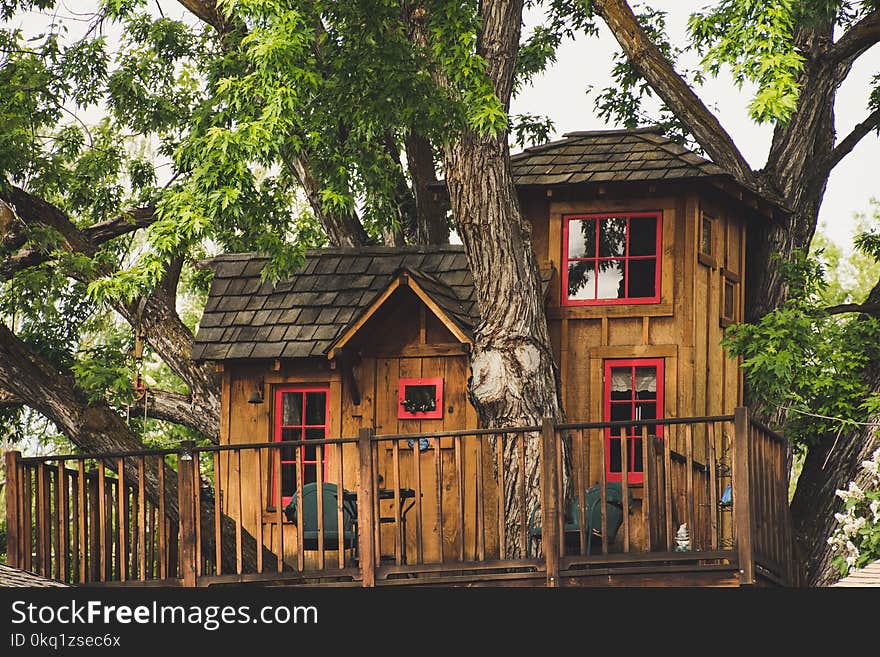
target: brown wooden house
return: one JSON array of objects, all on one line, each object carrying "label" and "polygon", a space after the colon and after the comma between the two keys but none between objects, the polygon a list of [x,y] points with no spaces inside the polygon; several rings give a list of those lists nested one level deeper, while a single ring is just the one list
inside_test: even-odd
[{"label": "brown wooden house", "polygon": [[[581,522],[565,509],[558,514],[560,532],[575,535],[574,555],[560,547],[561,562],[535,566],[534,554],[519,559],[521,578],[551,581],[561,573],[570,583],[651,583],[731,584],[791,580],[784,440],[735,412],[743,400],[742,372],[721,346],[723,327],[742,320],[749,226],[781,211],[713,164],[650,129],[574,133],[511,157],[522,210],[532,225],[532,242],[539,264],[568,425],[544,428],[544,436],[565,435],[571,442]],[[375,247],[310,251],[299,274],[274,286],[260,280],[265,258],[254,254],[227,254],[213,260],[214,279],[191,357],[216,363],[222,382],[221,447],[212,453],[216,515],[234,519],[239,532],[236,577],[242,578],[242,531],[299,571],[327,568],[323,530],[316,563],[282,510],[308,482],[332,482],[358,496],[359,560],[329,548],[340,577],[356,562],[353,579],[392,581],[397,573],[446,573],[447,581],[474,582],[494,567],[494,583],[514,576],[504,548],[505,531],[534,532],[534,518],[504,525],[502,450],[536,430],[525,427],[504,438],[481,430],[467,396],[469,345],[480,316],[463,247]],[[614,540],[594,526],[602,540],[593,553],[584,510],[584,490],[618,481],[632,503]],[[683,524],[689,529],[689,553],[675,552],[675,532]],[[385,491],[364,508],[367,481]],[[199,566],[221,577],[219,548],[213,566],[199,560]],[[364,573],[365,545],[378,570]],[[332,510],[343,521],[344,496]],[[623,567],[612,582],[611,565]]]},{"label": "brown wooden house", "polygon": [[[742,402],[742,378],[736,363],[720,346],[724,326],[742,320],[746,232],[751,221],[769,221],[774,207],[733,181],[723,170],[651,129],[571,133],[559,141],[526,150],[511,159],[523,211],[533,225],[533,244],[544,279],[548,320],[560,370],[566,415],[571,422],[606,421],[728,415]],[[477,428],[475,412],[467,400],[468,346],[479,315],[462,246],[375,248],[310,251],[300,274],[274,287],[259,281],[264,259],[250,253],[217,257],[215,275],[192,358],[216,361],[223,373],[221,444],[353,436],[365,426],[380,434],[432,433]],[[296,487],[295,460],[301,462],[303,482],[317,479],[315,449],[304,446],[282,460],[282,504]],[[603,467],[608,481],[621,480],[620,437],[608,433],[601,465],[598,444],[591,445],[592,480]],[[641,439],[635,424],[628,438],[628,481],[638,501],[643,475]],[[452,549],[458,529],[451,509],[446,520],[446,548]],[[324,481],[335,477],[333,455],[325,449],[321,464]],[[705,458],[705,428],[695,429],[695,458]],[[385,480],[392,456],[389,449],[379,456],[379,472]],[[247,495],[242,512],[246,518],[256,517],[254,496]],[[263,525],[267,542],[278,529],[269,513]],[[463,521],[467,540],[475,529],[467,514]],[[453,447],[452,438],[440,438],[441,454]],[[433,510],[437,500],[423,492],[423,504]],[[474,454],[464,454],[464,464],[475,464]],[[464,478],[476,477],[474,469],[465,469]],[[225,499],[238,499],[231,489]]]}]

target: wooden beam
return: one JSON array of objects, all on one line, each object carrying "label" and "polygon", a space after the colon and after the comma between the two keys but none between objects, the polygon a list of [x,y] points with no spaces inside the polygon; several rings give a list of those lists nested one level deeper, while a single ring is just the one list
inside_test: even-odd
[{"label": "wooden beam", "polygon": [[179,553],[180,565],[181,585],[187,587],[195,587],[197,583],[197,568],[196,561],[199,557],[196,552],[194,506],[194,496],[198,493],[194,492],[194,458],[193,451],[194,443],[190,441],[183,441],[183,451],[178,460],[178,482],[179,538],[180,546]]},{"label": "wooden beam", "polygon": [[[6,478],[6,485],[7,545],[7,561],[10,566],[16,568],[22,568],[19,553],[20,544],[19,533],[20,524],[19,509],[19,499],[18,460],[21,455],[18,451],[9,450],[5,454]],[[30,494],[28,490],[28,504]]]},{"label": "wooden beam", "polygon": [[372,530],[374,523],[373,513],[374,509],[374,498],[372,446],[373,430],[369,427],[364,427],[359,430],[358,445],[359,464],[358,475],[358,494],[357,498],[358,512],[358,536],[359,546],[358,553],[363,587],[375,587],[375,557]]},{"label": "wooden beam", "polygon": [[328,353],[328,359],[333,360],[336,356],[338,351],[348,343],[360,330],[364,325],[378,310],[391,295],[401,284],[401,277],[397,277],[385,290],[362,314],[354,323],[350,325],[334,343]]},{"label": "wooden beam", "polygon": [[541,485],[542,489],[542,548],[546,566],[546,581],[548,587],[559,587],[559,577],[560,537],[558,518],[558,504],[559,500],[557,484],[558,472],[556,453],[556,433],[552,418],[544,418],[541,433],[542,446],[541,455],[543,463],[543,468]]},{"label": "wooden beam", "polygon": [[360,357],[356,355],[352,356],[349,354],[345,353],[343,358],[342,369],[342,373],[345,383],[348,388],[353,406],[359,406],[361,401],[361,396],[359,388],[359,383],[355,369]]},{"label": "wooden beam", "polygon": [[750,458],[749,422],[747,409],[743,407],[736,407],[735,415],[733,489],[733,499],[739,567],[743,584],[751,584],[755,583],[754,562],[754,556],[752,548],[753,520],[750,505],[750,479],[749,466]]}]

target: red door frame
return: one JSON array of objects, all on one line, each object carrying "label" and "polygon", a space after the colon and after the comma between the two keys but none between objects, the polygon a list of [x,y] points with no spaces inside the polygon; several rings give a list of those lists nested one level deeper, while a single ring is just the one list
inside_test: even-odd
[{"label": "red door frame", "polygon": [[[301,441],[305,436],[305,429],[324,429],[324,437],[327,438],[330,422],[330,392],[329,385],[293,385],[282,385],[274,388],[273,403],[273,442],[281,442],[282,429],[301,429]],[[282,425],[282,397],[283,393],[303,393],[303,404],[301,417],[303,425]],[[323,425],[306,425],[306,394],[315,392],[325,393],[325,417]],[[299,464],[302,479],[304,479],[305,467],[305,445],[301,445],[298,452],[299,458],[295,461],[281,461],[282,465]],[[327,470],[327,452],[326,447],[322,451],[322,478],[326,482]],[[273,456],[271,499],[275,502],[274,494],[276,489],[274,465],[275,461]],[[286,506],[290,500],[292,496],[285,497],[282,492],[282,506]],[[316,463],[315,460],[308,463]]]},{"label": "red door frame", "polygon": [[[605,422],[610,421],[611,415],[611,369],[617,367],[631,367],[633,379],[636,367],[655,367],[656,371],[657,388],[656,395],[656,419],[663,419],[665,415],[664,399],[665,385],[664,358],[637,358],[635,359],[608,359],[604,361],[603,412]],[[612,430],[609,426],[605,431],[605,467],[607,481],[622,481],[622,472],[611,472],[611,448]],[[629,470],[628,483],[638,484],[644,482],[644,472],[631,472],[633,460],[633,447],[627,452],[628,456],[627,462]],[[635,406],[637,402],[635,398],[635,385],[634,379],[631,387],[632,392],[631,405],[631,416],[635,417]],[[663,437],[663,425],[655,425],[654,436]],[[633,433],[634,426],[627,431],[628,439],[642,437]],[[617,428],[615,438],[619,439],[620,432]],[[635,446],[633,441],[630,445]]]},{"label": "red door frame", "polygon": [[[561,305],[610,305],[659,303],[661,295],[660,288],[661,283],[662,239],[662,223],[663,213],[659,211],[648,211],[646,212],[597,213],[563,215],[563,224],[561,288]],[[625,281],[629,284],[629,261],[634,260],[644,260],[655,259],[655,295],[651,297],[641,297],[606,299],[571,300],[568,297],[568,265],[570,261],[568,254],[569,240],[569,227],[572,220],[596,219],[596,255],[591,258],[583,258],[579,260],[590,260],[598,264],[599,260],[623,260],[625,267]],[[629,256],[630,231],[628,226],[631,218],[656,217],[656,243],[654,256]],[[626,218],[627,224],[624,256],[616,257],[599,257],[599,236],[601,219],[616,218]],[[598,275],[596,275],[596,286],[598,286]]]}]

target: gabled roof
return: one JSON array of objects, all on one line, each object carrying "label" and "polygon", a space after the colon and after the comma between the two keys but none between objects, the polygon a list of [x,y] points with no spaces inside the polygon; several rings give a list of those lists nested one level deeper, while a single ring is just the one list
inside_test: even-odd
[{"label": "gabled roof", "polygon": [[[250,253],[228,254],[214,258],[211,265],[215,273],[192,353],[193,360],[265,359],[325,357],[343,332],[355,323],[403,271],[463,333],[470,336],[480,320],[475,291],[462,245],[425,247],[367,247],[352,249],[326,249],[307,252],[304,266],[293,277],[274,286],[261,281],[260,274],[267,261],[266,256]],[[546,294],[551,274],[542,271],[543,290]]]},{"label": "gabled roof", "polygon": [[388,286],[364,309],[360,315],[346,327],[333,343],[328,352],[328,357],[333,358],[338,350],[345,346],[394,294],[401,286],[410,289],[436,316],[461,343],[471,343],[473,335],[473,319],[463,312],[462,306],[454,291],[439,278],[414,270],[403,268],[394,275]]},{"label": "gabled roof", "polygon": [[515,184],[522,186],[608,182],[676,180],[728,175],[722,168],[683,147],[661,133],[657,126],[638,129],[590,131],[565,133],[564,139],[529,148],[510,157]]}]

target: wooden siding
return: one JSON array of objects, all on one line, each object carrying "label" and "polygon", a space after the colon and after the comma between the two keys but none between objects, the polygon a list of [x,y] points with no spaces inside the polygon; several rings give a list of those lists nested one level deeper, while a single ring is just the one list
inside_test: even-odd
[{"label": "wooden siding", "polygon": [[[622,358],[664,358],[664,417],[730,414],[742,399],[742,380],[737,361],[728,357],[721,345],[723,330],[721,316],[724,274],[729,271],[736,280],[735,320],[743,319],[746,215],[718,193],[684,185],[629,187],[625,197],[595,191],[589,195],[540,189],[521,193],[521,208],[532,225],[533,246],[540,266],[554,269],[547,300],[548,325],[562,381],[563,401],[568,422],[603,421],[603,360]],[[477,415],[467,399],[467,345],[461,343],[410,289],[401,287],[369,318],[333,363],[320,359],[227,362],[223,374],[222,444],[271,440],[271,403],[248,405],[247,401],[262,379],[264,399],[271,400],[272,386],[295,383],[328,385],[330,392],[330,437],[354,437],[365,426],[379,434],[420,433],[477,428]],[[656,304],[561,306],[562,224],[565,214],[658,210],[662,215],[660,302]],[[225,454],[221,456],[221,472],[230,472],[229,487],[223,484],[223,510],[252,531],[261,516],[264,542],[277,545],[279,514],[267,506],[268,490],[260,510],[256,477],[268,477],[269,463],[253,463],[243,454],[240,464]],[[436,482],[432,448],[420,454],[424,493],[422,506],[435,531],[442,531],[444,554],[463,544],[468,556],[480,549],[498,551],[497,530],[486,532],[485,545],[478,545],[473,511],[478,503],[471,490],[465,504],[464,528],[456,510],[441,499],[442,518],[437,518]],[[398,419],[398,379],[441,376],[444,380],[444,413],[439,420]],[[379,450],[377,469],[390,486],[396,462],[404,476],[411,477],[413,450],[402,440],[395,451],[388,444]],[[340,476],[347,487],[356,485],[355,446],[341,448],[343,471],[339,472],[334,449],[327,455],[329,482]],[[454,491],[454,439],[442,438],[441,491]],[[714,264],[698,256],[702,213],[712,216]],[[383,526],[379,549],[382,555],[399,559],[402,546],[395,543],[395,532]],[[461,455],[464,478],[477,478],[478,449],[470,445]],[[704,461],[709,440],[704,428],[695,428],[693,458]],[[296,542],[294,528],[282,518],[285,558],[293,558]],[[602,462],[593,441],[589,479],[598,481]],[[720,456],[729,446],[729,437],[719,431],[712,448]],[[683,438],[674,428],[667,436],[675,450],[684,451]],[[394,516],[394,500],[382,500],[378,511],[382,517]],[[438,549],[428,542],[423,558],[427,564],[439,558]],[[637,546],[643,542],[642,523],[635,522],[631,539]],[[492,486],[491,459],[482,458],[484,479]],[[634,485],[635,513],[641,513],[642,487]],[[413,528],[407,525],[407,554],[411,556],[415,538]],[[238,467],[244,475],[240,504],[236,484]],[[486,516],[487,526],[497,527],[497,516]],[[405,488],[414,484],[407,479],[400,482]]]}]

